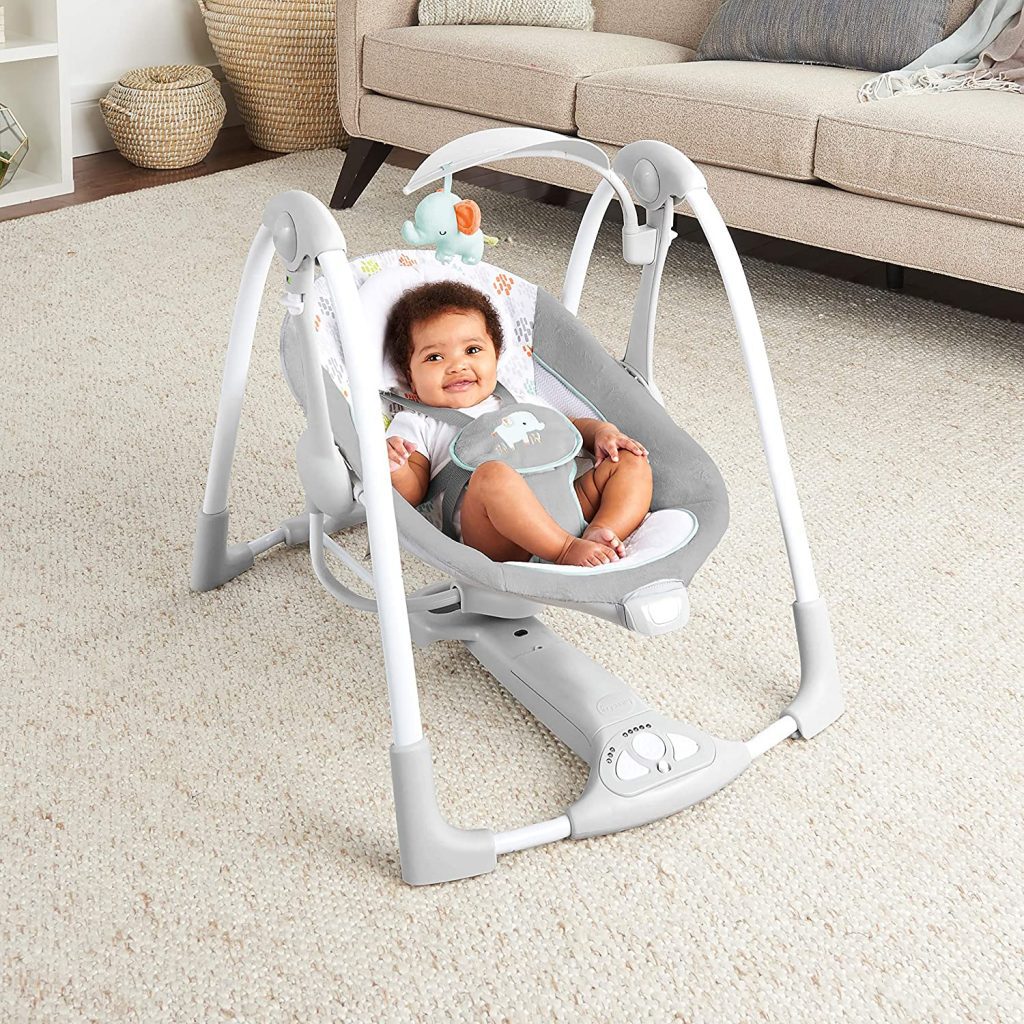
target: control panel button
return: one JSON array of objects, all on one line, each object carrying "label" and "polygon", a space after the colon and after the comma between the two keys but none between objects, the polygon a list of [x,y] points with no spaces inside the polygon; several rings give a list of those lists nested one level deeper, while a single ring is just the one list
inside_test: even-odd
[{"label": "control panel button", "polygon": [[699,745],[691,738],[677,734],[669,733],[668,737],[672,745],[674,756],[676,760],[682,760],[688,758],[698,751]]},{"label": "control panel button", "polygon": [[641,756],[656,761],[664,757],[666,750],[665,745],[659,736],[650,732],[641,732],[634,736],[632,740],[633,749]]},{"label": "control panel button", "polygon": [[649,769],[635,760],[627,751],[622,751],[618,757],[615,766],[615,771],[616,775],[620,780],[629,781],[643,777],[649,773]]}]

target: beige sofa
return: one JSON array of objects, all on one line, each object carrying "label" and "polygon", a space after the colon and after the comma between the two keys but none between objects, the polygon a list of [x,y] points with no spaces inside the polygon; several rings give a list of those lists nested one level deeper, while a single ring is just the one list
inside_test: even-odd
[{"label": "beige sofa", "polygon": [[[638,138],[657,138],[676,146],[702,166],[715,200],[729,225],[908,267],[920,268],[1024,292],[1024,95],[1004,92],[971,92],[906,97],[858,105],[856,91],[870,73],[816,66],[694,60],[695,50],[719,0],[595,0],[595,32],[525,27],[416,25],[416,0],[337,0],[339,99],[344,126],[353,138],[332,204],[338,208],[353,204],[394,145],[426,154],[458,135],[511,122],[573,133],[604,145],[610,153]],[[584,169],[558,161],[513,161],[498,165],[507,172],[590,192],[598,180]],[[974,0],[954,0],[949,32],[971,12]]]}]

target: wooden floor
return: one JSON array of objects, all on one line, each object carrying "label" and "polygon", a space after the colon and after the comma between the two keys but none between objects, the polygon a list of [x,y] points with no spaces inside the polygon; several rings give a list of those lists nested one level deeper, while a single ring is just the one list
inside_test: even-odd
[{"label": "wooden floor", "polygon": [[203,161],[190,167],[174,170],[153,170],[136,167],[123,158],[116,150],[75,158],[74,163],[75,192],[66,195],[0,209],[0,222],[33,214],[88,202],[114,195],[189,179],[274,158],[280,155],[257,148],[250,142],[241,126],[222,130],[210,153]]},{"label": "wooden floor", "polygon": [[[239,167],[279,156],[253,146],[240,126],[223,130],[207,159],[192,167],[171,171],[146,170],[131,165],[115,151],[77,158],[74,162],[75,192],[65,196],[0,209],[0,221],[12,219],[93,200]],[[740,230],[732,231],[739,253],[879,288],[886,286],[885,264]],[[963,309],[1024,323],[1024,295],[909,268],[905,273],[904,292]],[[491,170],[473,169],[456,176],[463,181],[582,212],[589,196]],[[408,151],[394,150],[388,162],[410,170],[419,164],[422,156]],[[702,233],[693,218],[676,218],[680,236],[702,243]]]}]

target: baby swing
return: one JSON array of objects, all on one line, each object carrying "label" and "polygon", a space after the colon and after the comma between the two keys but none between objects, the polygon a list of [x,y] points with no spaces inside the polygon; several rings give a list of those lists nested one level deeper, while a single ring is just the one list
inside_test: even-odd
[{"label": "baby swing", "polygon": [[[484,263],[443,262],[427,251],[390,251],[349,262],[344,237],[331,213],[307,192],[287,191],[269,201],[247,258],[231,330],[204,502],[197,520],[191,587],[212,590],[252,567],[257,556],[280,544],[308,546],[315,576],[332,596],[350,607],[379,614],[392,726],[391,765],[403,879],[418,886],[493,871],[498,855],[560,840],[612,833],[660,819],[703,800],[739,776],[754,759],[790,736],[813,737],[843,714],[843,703],[826,605],[818,590],[764,346],[745,277],[729,233],[696,166],[673,147],[651,140],[628,144],[612,161],[592,143],[540,129],[511,127],[480,131],[452,141],[425,159],[403,190],[408,194],[473,165],[520,157],[559,158],[587,165],[602,177],[579,226],[559,300],[511,273]],[[396,384],[383,359],[383,327],[391,304],[413,284],[455,276],[486,289],[497,307],[515,361],[499,362],[499,378],[516,396],[540,394],[566,413],[607,418],[646,444],[656,481],[651,515],[634,534],[624,559],[595,569],[540,563],[499,563],[452,539],[391,489],[380,392]],[[575,608],[648,636],[683,627],[689,616],[687,585],[725,531],[729,504],[716,464],[665,412],[652,377],[653,335],[661,275],[673,232],[674,206],[688,202],[711,245],[737,326],[794,584],[794,614],[801,668],[798,694],[778,720],[745,742],[724,739],[654,711],[626,684],[549,630],[537,617],[544,604]],[[456,638],[530,711],[591,766],[588,782],[579,798],[559,817],[504,832],[453,827],[437,807],[429,744],[422,732],[412,647]],[[250,543],[228,543],[228,488],[260,298],[276,251],[286,270],[281,354],[284,374],[305,411],[306,426],[297,444],[297,465],[309,510]],[[622,257],[643,270],[623,359],[612,359],[575,315],[598,230],[613,195],[622,204]],[[401,569],[399,544],[450,578],[406,595]],[[333,539],[332,533],[367,522],[372,574]],[[343,585],[327,564],[328,552],[373,588],[373,599]],[[640,224],[633,198],[646,212]]]}]

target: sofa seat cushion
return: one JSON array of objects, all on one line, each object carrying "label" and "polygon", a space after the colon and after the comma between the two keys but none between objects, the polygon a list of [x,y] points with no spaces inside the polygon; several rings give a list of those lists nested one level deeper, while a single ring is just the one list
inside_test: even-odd
[{"label": "sofa seat cushion", "polygon": [[818,117],[823,110],[855,102],[859,86],[873,76],[866,72],[817,66],[725,61],[689,62],[615,70],[594,75],[580,84],[577,97],[577,124],[581,136],[619,146],[635,140],[639,134],[671,143],[695,161],[799,180],[814,178],[814,151]]},{"label": "sofa seat cushion", "polygon": [[693,51],[671,43],[632,36],[543,27],[461,25],[400,27],[366,35],[363,50],[363,82],[367,89],[384,95],[559,131],[574,131],[577,82],[590,75],[615,69],[692,59]]},{"label": "sofa seat cushion", "polygon": [[909,95],[850,107],[821,116],[814,168],[818,177],[845,190],[944,211],[1024,226],[1024,99],[1019,94],[999,91],[969,91],[940,94]]}]

